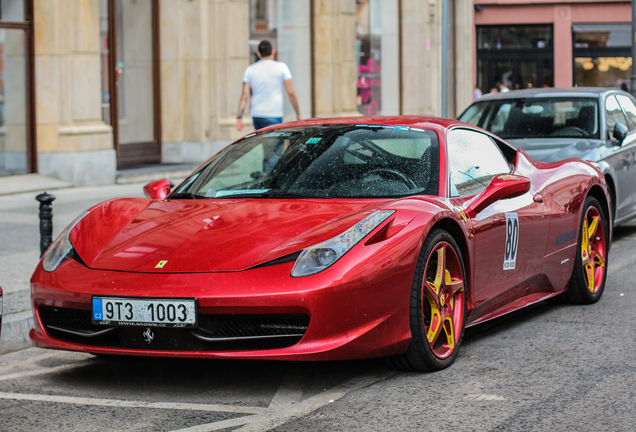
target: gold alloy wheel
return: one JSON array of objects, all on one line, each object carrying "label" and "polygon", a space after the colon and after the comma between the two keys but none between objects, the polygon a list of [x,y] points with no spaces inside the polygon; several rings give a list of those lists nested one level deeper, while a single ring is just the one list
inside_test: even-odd
[{"label": "gold alloy wheel", "polygon": [[464,318],[465,286],[460,261],[453,247],[448,243],[443,241],[437,244],[429,256],[425,268],[425,275],[422,290],[422,309],[426,338],[428,344],[433,354],[440,359],[448,358],[454,352],[457,341],[461,334]]},{"label": "gold alloy wheel", "polygon": [[597,208],[591,205],[587,210],[583,223],[582,230],[581,253],[584,277],[586,285],[590,293],[594,294],[598,292],[602,284],[604,278],[606,257],[605,238],[605,234],[601,216]]}]

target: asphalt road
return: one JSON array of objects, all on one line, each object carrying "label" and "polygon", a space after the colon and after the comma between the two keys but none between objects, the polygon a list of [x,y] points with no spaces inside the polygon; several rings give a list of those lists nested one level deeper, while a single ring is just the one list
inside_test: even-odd
[{"label": "asphalt road", "polygon": [[636,250],[636,224],[615,230],[605,292],[599,303],[589,306],[551,305],[543,302],[515,314],[469,329],[456,363],[446,370],[430,374],[395,372],[386,368],[381,360],[316,363],[300,363],[104,357],[31,348],[0,356],[0,431],[62,430],[67,431],[265,431],[500,431],[636,431],[636,299],[634,254]]}]

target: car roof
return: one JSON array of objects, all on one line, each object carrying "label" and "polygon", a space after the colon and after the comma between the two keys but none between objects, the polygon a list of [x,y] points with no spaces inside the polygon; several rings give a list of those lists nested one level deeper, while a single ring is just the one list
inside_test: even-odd
[{"label": "car roof", "polygon": [[597,98],[602,95],[609,92],[615,92],[630,96],[629,93],[613,88],[589,87],[572,87],[570,88],[541,88],[533,89],[513,90],[503,93],[490,93],[486,94],[481,98],[476,101],[477,102],[492,100],[508,99],[527,98],[562,97],[590,97]]}]

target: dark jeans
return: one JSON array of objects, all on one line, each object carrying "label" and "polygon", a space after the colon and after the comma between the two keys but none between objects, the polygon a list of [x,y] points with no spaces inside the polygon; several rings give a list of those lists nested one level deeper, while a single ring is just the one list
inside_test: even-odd
[{"label": "dark jeans", "polygon": [[255,130],[257,130],[273,125],[278,124],[283,122],[283,118],[281,117],[252,117]]}]

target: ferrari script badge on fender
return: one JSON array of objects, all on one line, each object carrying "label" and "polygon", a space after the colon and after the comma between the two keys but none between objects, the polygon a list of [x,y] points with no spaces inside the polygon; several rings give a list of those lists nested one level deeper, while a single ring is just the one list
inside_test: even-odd
[{"label": "ferrari script badge on fender", "polygon": [[165,260],[162,260],[158,262],[158,263],[155,267],[156,269],[160,269],[164,267],[167,263],[169,261]]},{"label": "ferrari script badge on fender", "polygon": [[505,175],[501,175],[497,176],[497,179],[505,181],[519,181],[521,180],[520,177],[514,175],[510,175],[509,174]]},{"label": "ferrari script badge on fender", "polygon": [[143,331],[143,336],[148,344],[150,344],[154,338],[154,334],[151,330],[150,328],[146,328],[144,332]]}]

